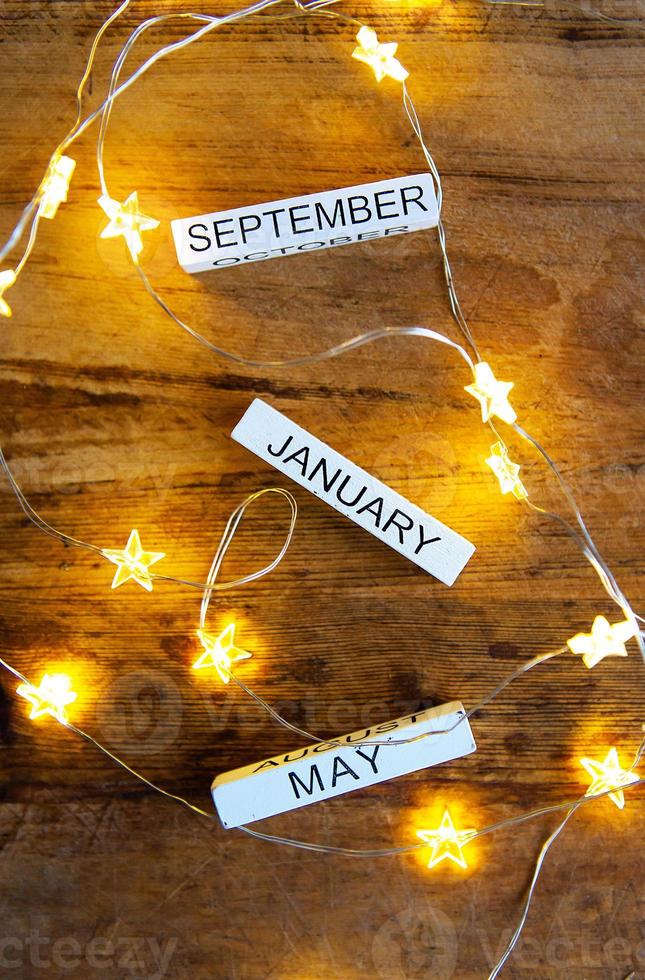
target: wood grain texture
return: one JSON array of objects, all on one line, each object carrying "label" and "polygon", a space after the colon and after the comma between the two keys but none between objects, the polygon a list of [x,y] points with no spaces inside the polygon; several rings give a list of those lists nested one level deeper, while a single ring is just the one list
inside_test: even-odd
[{"label": "wood grain texture", "polygon": [[[212,627],[236,617],[241,644],[254,652],[243,678],[297,723],[331,735],[455,697],[470,705],[529,656],[558,646],[597,614],[613,612],[593,572],[560,531],[500,496],[482,460],[489,447],[457,359],[418,340],[393,340],[317,367],[267,373],[219,362],[182,333],[147,299],[119,245],[102,240],[92,133],[79,142],[70,201],[42,231],[32,262],[10,296],[15,316],[2,324],[0,432],[17,475],[33,504],[58,528],[102,546],[118,548],[134,525],[176,576],[203,579],[227,515],[249,492],[281,482],[270,468],[230,440],[228,433],[257,394],[477,544],[477,556],[449,590],[296,487],[300,516],[292,550],[274,575],[213,602]],[[444,213],[460,296],[482,349],[501,377],[515,379],[515,404],[525,425],[550,451],[574,488],[599,546],[637,607],[642,552],[642,341],[638,313],[642,210],[641,41],[637,35],[567,14],[482,5],[383,2],[344,9],[401,44],[400,55],[444,182]],[[555,817],[472,844],[467,874],[441,867],[429,874],[419,856],[357,862],[279,849],[229,833],[148,791],[83,742],[51,724],[32,724],[2,676],[2,976],[294,979],[484,978],[510,933],[539,847]],[[175,264],[168,219],[418,171],[422,161],[393,85],[378,86],[351,57],[351,30],[314,19],[245,24],[223,31],[157,67],[116,106],[106,156],[110,187],[119,198],[138,188],[143,209],[165,221],[143,258],[148,274],[174,309],[224,348],[267,359],[322,349],[369,327],[421,323],[454,335],[432,232],[189,278]],[[154,780],[208,808],[213,774],[296,746],[240,694],[191,673],[200,595],[173,585],[110,592],[110,569],[84,552],[66,550],[28,526],[5,485],[1,492],[1,654],[30,676],[51,665],[69,665],[84,687],[74,719]],[[265,830],[359,848],[405,843],[447,803],[457,820],[476,827],[578,795],[587,786],[577,757],[617,744],[628,759],[643,721],[642,663],[634,651],[589,673],[578,663],[558,660],[511,687],[472,723],[479,750],[468,758],[267,822]],[[637,789],[622,813],[603,800],[579,813],[549,857],[523,941],[506,977],[644,978],[642,870],[643,798]],[[38,182],[49,151],[73,118],[72,97],[92,35],[112,3],[4,1],[1,11],[0,231],[6,235]],[[268,502],[245,520],[223,572],[237,576],[264,562],[278,546],[287,520],[283,504]],[[91,103],[98,104],[118,43],[143,15],[180,6],[136,1],[99,56]],[[522,446],[514,446],[535,501],[562,508],[550,479]],[[183,29],[177,25],[142,42],[138,59]]]}]

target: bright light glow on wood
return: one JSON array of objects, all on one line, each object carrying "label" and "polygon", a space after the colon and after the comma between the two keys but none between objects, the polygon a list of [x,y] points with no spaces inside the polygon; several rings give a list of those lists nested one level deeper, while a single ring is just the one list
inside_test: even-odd
[{"label": "bright light glow on wood", "polygon": [[118,566],[112,582],[113,590],[131,579],[132,579],[148,591],[152,591],[153,586],[149,570],[150,566],[165,557],[165,553],[157,552],[147,552],[143,550],[138,531],[134,528],[130,534],[126,547],[120,550],[112,549],[103,549],[102,554],[110,561]]},{"label": "bright light glow on wood", "polygon": [[356,38],[359,43],[352,53],[352,57],[368,65],[373,69],[377,83],[387,76],[402,83],[408,77],[409,73],[394,56],[398,47],[398,43],[380,43],[374,30],[365,25],[360,28]]},{"label": "bright light glow on wood", "polygon": [[585,666],[590,669],[599,663],[607,656],[616,656],[627,657],[628,653],[625,646],[626,641],[635,636],[635,626],[627,620],[611,625],[604,616],[596,616],[589,634],[579,633],[567,640],[567,644],[573,653],[581,655]]},{"label": "bright light glow on wood", "polygon": [[134,262],[138,262],[138,257],[143,249],[142,232],[152,230],[159,226],[159,221],[144,214],[139,210],[138,193],[134,190],[125,201],[121,203],[103,195],[97,201],[110,220],[101,233],[101,238],[109,238],[123,236],[129,249]]},{"label": "bright light glow on wood", "polygon": [[444,860],[449,860],[463,868],[467,868],[467,862],[463,854],[463,848],[476,834],[475,829],[457,830],[450,815],[449,811],[445,808],[440,826],[433,830],[418,830],[416,835],[429,845],[432,849],[427,868],[432,868]]},{"label": "bright light glow on wood", "polygon": [[32,707],[29,715],[30,719],[35,719],[44,715],[49,714],[63,724],[67,724],[66,706],[77,699],[77,695],[72,689],[70,676],[63,674],[46,675],[45,673],[38,688],[28,683],[22,684],[17,688],[17,693],[31,703]]},{"label": "bright light glow on wood", "polygon": [[67,200],[69,185],[76,166],[75,160],[65,155],[61,155],[52,161],[44,182],[39,207],[39,212],[42,217],[53,220],[57,212],[59,205]]},{"label": "bright light glow on wood", "polygon": [[16,282],[16,275],[13,269],[7,269],[0,271],[0,315],[7,317],[12,317],[12,309],[4,298],[4,292]]},{"label": "bright light glow on wood", "polygon": [[475,381],[472,385],[465,386],[465,390],[471,394],[480,402],[483,422],[487,422],[495,415],[509,424],[513,424],[517,417],[508,399],[508,395],[513,387],[513,383],[498,381],[495,377],[491,368],[486,362],[479,362],[474,366]]},{"label": "bright light glow on wood", "polygon": [[229,684],[232,663],[251,658],[252,654],[235,646],[234,640],[235,634],[235,623],[231,624],[217,636],[201,629],[196,631],[199,638],[204,648],[204,652],[193,665],[193,669],[200,669],[208,667],[215,667],[223,683]]},{"label": "bright light glow on wood", "polygon": [[620,788],[638,781],[637,775],[631,771],[623,769],[620,764],[616,748],[612,746],[603,762],[586,757],[579,760],[581,764],[592,778],[592,782],[586,792],[585,796],[592,796],[613,789],[617,790],[609,794],[609,798],[620,810],[625,806],[624,793]]}]

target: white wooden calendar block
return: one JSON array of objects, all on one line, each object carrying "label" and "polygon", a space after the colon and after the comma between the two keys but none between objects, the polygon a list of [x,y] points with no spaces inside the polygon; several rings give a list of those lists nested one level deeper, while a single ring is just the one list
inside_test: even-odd
[{"label": "white wooden calendar block", "polygon": [[405,233],[437,226],[439,215],[434,183],[429,173],[386,180],[220,212],[173,220],[171,225],[178,261],[186,272],[195,273],[288,255],[301,254],[321,249]]},{"label": "white wooden calendar block", "polygon": [[338,511],[447,585],[452,585],[474,552],[474,545],[356,465],[260,399],[255,399],[231,434],[233,438]]},{"label": "white wooden calendar block", "polygon": [[[224,827],[229,829],[325,800],[470,754],[477,748],[461,702],[452,702],[338,737],[332,741],[316,743],[258,763],[221,774],[214,779],[211,792],[220,819]],[[419,735],[427,736],[406,744],[373,744],[412,738]],[[452,731],[439,735],[454,725]]]}]

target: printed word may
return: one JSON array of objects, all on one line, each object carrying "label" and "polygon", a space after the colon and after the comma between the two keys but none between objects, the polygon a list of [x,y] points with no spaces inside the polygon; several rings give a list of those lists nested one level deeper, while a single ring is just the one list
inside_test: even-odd
[{"label": "printed word may", "polygon": [[232,433],[233,438],[300,484],[338,511],[446,584],[451,586],[475,550],[471,543],[316,438],[260,399],[255,399]]},{"label": "printed word may", "polygon": [[[368,786],[466,755],[477,749],[463,706],[460,702],[452,702],[301,749],[217,776],[210,790],[223,827],[232,828]],[[404,742],[421,735],[427,736],[416,741]]]},{"label": "printed word may", "polygon": [[248,207],[171,221],[171,225],[178,259],[183,269],[191,273],[336,246],[433,227],[438,224],[438,209],[433,180],[429,174],[419,174]]}]

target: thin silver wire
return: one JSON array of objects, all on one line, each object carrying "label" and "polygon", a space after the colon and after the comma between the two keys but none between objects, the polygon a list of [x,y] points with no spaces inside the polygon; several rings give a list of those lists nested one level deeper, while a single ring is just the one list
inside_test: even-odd
[{"label": "thin silver wire", "polygon": [[[251,15],[278,1],[268,0],[223,18],[210,18],[206,15],[182,13],[153,17],[144,22],[133,31],[118,58],[112,76],[108,96],[93,118],[103,110],[97,149],[97,159],[103,192],[109,196],[103,168],[103,147],[110,113],[115,98],[162,57],[191,43],[221,23]],[[174,18],[188,18],[204,24],[197,32],[156,52],[117,90],[117,84],[121,69],[129,50],[144,30]],[[160,304],[163,310],[196,339],[218,355],[255,367],[293,367],[317,362],[340,354],[377,338],[373,333],[352,340],[327,351],[305,357],[279,361],[254,361],[234,355],[212,344],[179,319],[157,295],[144,272],[138,269],[148,291]],[[595,568],[609,594],[631,620],[640,619],[630,607],[590,537],[572,495],[566,493],[595,557],[595,562],[583,546],[583,552]],[[443,258],[444,270],[453,316],[478,357],[478,349],[461,309],[455,288],[447,252],[444,226],[440,219],[438,236]],[[79,123],[82,112],[82,92],[90,73],[99,41],[106,29],[129,4],[126,0],[100,28],[94,40],[86,68],[77,91],[77,117],[68,137],[59,145],[52,158],[79,134]],[[442,204],[442,191],[440,175],[425,141],[416,109],[405,84],[403,84],[403,100],[405,111],[419,141],[435,183],[439,210]],[[520,428],[516,427],[526,440],[530,440],[547,462],[564,489],[564,483],[557,469],[539,444]],[[36,213],[27,248],[16,270],[20,271],[31,252],[35,241],[39,215]],[[564,524],[560,517],[535,506],[529,501],[529,506],[545,516]],[[303,12],[315,13],[321,4],[305,5],[298,3],[296,7]],[[336,12],[320,11],[328,16],[348,21],[352,19]],[[645,661],[645,644],[639,630],[637,640],[641,654]],[[202,588],[201,583],[176,580],[193,587]],[[154,573],[155,578],[169,580],[173,578]]]},{"label": "thin silver wire", "polygon": [[[474,364],[464,348],[438,333],[419,326],[415,327],[383,328],[356,336],[345,342],[323,351],[286,360],[255,360],[233,353],[214,344],[177,316],[156,291],[141,266],[137,264],[136,269],[149,294],[178,325],[209,350],[227,360],[247,366],[266,369],[296,367],[318,363],[342,355],[374,341],[393,336],[424,336],[451,346],[459,352],[474,373]],[[536,505],[527,497],[524,501],[525,505],[548,519],[558,523],[577,544],[598,575],[603,586],[611,598],[621,609],[626,617],[635,624],[638,617],[619,587],[607,564],[602,557],[585,524],[578,504],[556,465],[538,441],[515,423],[514,430],[533,446],[542,457],[555,477],[582,531],[583,539],[563,517]],[[645,642],[636,626],[636,638],[641,655],[645,663]],[[506,443],[493,423],[489,423],[491,430],[504,447]],[[461,314],[455,292],[456,310]],[[448,267],[447,277],[451,275]],[[476,344],[472,346],[477,353]]]},{"label": "thin silver wire", "polygon": [[[562,493],[574,514],[583,536],[584,540],[580,541],[575,531],[573,537],[577,540],[583,554],[597,573],[604,588],[635,628],[635,637],[643,660],[645,663],[645,641],[637,623],[642,617],[636,615],[596,545],[587,527],[574,495],[554,461],[540,443],[515,422],[512,428],[536,449],[554,476]],[[535,511],[560,524],[570,534],[573,530],[569,523],[559,516],[536,505],[527,496],[524,503]]]},{"label": "thin silver wire", "polygon": [[[245,825],[236,828],[257,839],[315,852],[356,857],[384,857],[407,853],[428,847],[426,843],[416,843],[394,848],[370,849],[355,849],[322,844],[277,836],[254,830]],[[206,811],[179,795],[167,791],[130,766],[122,759],[88,733],[76,726],[68,720],[63,721],[56,719],[61,726],[82,737],[131,775],[153,790],[167,798],[176,801],[202,816],[214,820],[214,811]],[[470,841],[505,828],[523,823],[534,818],[572,808],[589,803],[615,792],[617,788],[611,788],[591,796],[586,795],[575,800],[540,808],[517,815],[476,830],[468,837]],[[27,686],[35,687],[27,677],[0,657],[0,665]],[[636,769],[645,748],[645,739],[642,740],[630,770]],[[638,778],[634,781],[620,788],[625,791],[645,782],[645,778]]]},{"label": "thin silver wire", "polygon": [[[117,95],[160,58],[202,37],[205,32],[228,20],[238,19],[260,11],[278,0],[270,0],[222,18],[184,13],[157,16],[144,21],[131,34],[118,57],[112,75],[108,95],[102,106],[101,124],[97,146],[97,157],[103,193],[109,194],[103,170],[103,149],[111,108]],[[204,24],[197,32],[156,52],[119,88],[118,81],[125,59],[131,48],[144,31],[175,17],[192,19]],[[323,352],[286,361],[253,361],[233,355],[211,344],[176,317],[162,301],[162,308],[185,329],[216,353],[257,367],[278,367],[302,365],[333,357],[391,333],[423,333],[425,328],[397,328],[370,332]],[[541,453],[556,476],[575,513],[591,551],[582,544],[583,552],[595,568],[609,594],[632,620],[641,619],[632,611],[588,533],[574,499],[553,463],[539,444],[517,425],[515,429]],[[460,306],[454,285],[447,253],[444,227],[440,222],[439,237],[452,312],[460,328],[478,357],[478,350]],[[435,183],[439,210],[442,204],[442,191],[440,175],[424,139],[420,122],[412,99],[404,83],[403,100],[406,113],[420,144]],[[127,7],[127,2],[120,6],[97,33],[84,74],[77,92],[77,117],[71,133],[76,135],[82,111],[82,90],[90,73],[98,42],[106,28]],[[97,551],[101,550],[56,531],[39,518],[34,512],[26,509],[24,495],[16,494],[25,512],[43,529],[67,543],[75,543]],[[174,581],[201,589],[203,584],[151,572],[151,577],[159,580]],[[559,516],[548,512],[529,501],[529,505],[537,512],[561,523],[570,534],[573,529]],[[297,2],[298,9],[305,13],[315,13],[322,4],[303,5]],[[148,291],[156,298],[156,292],[143,272],[139,270]],[[327,16],[359,23],[344,15],[325,11]],[[645,648],[641,634],[637,629],[637,641],[645,658]],[[226,587],[233,587],[236,583],[227,583]],[[471,370],[473,362],[467,359]],[[463,349],[453,344],[463,354]],[[432,339],[441,339],[439,334]]]},{"label": "thin silver wire", "polygon": [[[157,24],[176,18],[186,18],[204,23],[203,27],[187,37],[164,47],[153,54],[106,99],[81,122],[82,108],[82,97],[85,85],[90,76],[99,43],[108,28],[130,4],[131,0],[125,0],[102,25],[94,39],[83,76],[77,90],[77,115],[75,123],[51,156],[44,177],[32,198],[25,207],[15,227],[0,251],[0,263],[20,242],[30,218],[33,222],[50,165],[57,155],[68,149],[105,111],[110,109],[113,101],[121,96],[155,64],[163,58],[199,39],[215,27],[252,15],[277,4],[283,0],[263,0],[239,11],[221,17],[179,12],[148,19]],[[23,267],[33,248],[33,241],[18,264]]]},{"label": "thin silver wire", "polygon": [[[285,541],[276,557],[261,569],[225,583],[216,583],[209,578],[203,584],[175,577],[150,573],[150,577],[156,581],[162,581],[185,585],[207,592],[229,590],[253,582],[274,570],[286,553],[294,531],[297,514],[297,505],[294,497],[290,492],[281,488],[268,488],[251,494],[239,505],[229,519],[223,533],[216,557],[218,570],[235,532],[248,506],[259,498],[267,494],[277,494],[283,496],[290,503],[291,511],[290,523]],[[95,545],[62,532],[44,520],[31,505],[17,482],[0,446],[0,466],[7,477],[10,487],[26,517],[40,530],[67,546],[74,546],[88,550],[105,558],[104,549]],[[234,526],[232,534],[230,529],[233,522]]]},{"label": "thin silver wire", "polygon": [[[279,4],[282,0],[265,0],[238,11],[219,17],[189,12],[178,12],[152,17],[141,23],[131,34],[125,43],[114,64],[106,100],[105,100],[97,142],[97,166],[102,193],[109,196],[103,161],[104,145],[115,96],[124,90],[125,84],[119,87],[118,83],[121,71],[132,48],[145,31],[173,19],[182,18],[204,23],[205,26],[181,41],[167,47],[158,57],[164,56],[189,45],[200,39],[216,27],[254,16],[271,6]],[[317,13],[321,16],[334,16],[347,22],[360,25],[361,22],[342,14],[332,14],[323,9],[340,1],[338,0],[315,0],[307,5],[299,0],[295,3],[296,9],[287,16],[296,16],[302,13]],[[151,68],[154,59],[149,59]],[[286,19],[283,15],[277,19]]]},{"label": "thin silver wire", "polygon": [[[282,369],[314,364],[343,354],[395,332],[399,334],[420,333],[424,328],[387,328],[383,331],[372,331],[323,351],[294,358],[275,360],[255,360],[226,350],[213,343],[177,315],[157,291],[137,261],[136,269],[149,295],[176,324],[212,353],[238,364],[261,369]],[[636,638],[641,656],[645,663],[645,642],[637,625],[637,618],[586,528],[579,507],[556,466],[539,443],[519,426],[514,426],[515,430],[537,450],[554,474],[583,532],[583,541],[567,521],[557,515],[526,501],[527,505],[546,518],[557,522],[578,545],[596,572],[610,597],[634,625]],[[443,196],[440,174],[425,140],[421,124],[412,98],[404,81],[402,88],[404,110],[417,138],[435,185],[439,215],[437,233],[442,257],[444,273],[452,315],[479,361],[480,353],[459,302],[448,255],[445,229],[441,216]],[[97,162],[104,193],[109,193],[104,179],[103,154],[109,116],[121,69],[127,55],[148,22],[146,22],[131,34],[115,65],[97,143]],[[318,11],[315,6],[296,5],[304,13],[348,20],[336,11]],[[491,430],[505,447],[503,439],[491,423]],[[472,360],[468,359],[469,367],[473,370]],[[459,353],[466,353],[458,345]]]},{"label": "thin silver wire", "polygon": [[[273,835],[251,829],[248,825],[241,825],[238,829],[256,838],[270,842],[314,852],[352,857],[367,858],[385,857],[412,852],[428,846],[422,842],[393,848],[365,849],[347,848]],[[534,818],[547,815],[590,803],[617,791],[613,788],[590,796],[584,796],[577,799],[532,810],[476,830],[469,838],[469,842],[500,830],[523,823]],[[645,778],[638,778],[633,782],[619,788],[625,791],[645,783]]]},{"label": "thin silver wire", "polygon": [[[94,40],[84,74],[77,90],[77,116],[73,127],[52,156],[50,162],[85,131],[97,118],[101,119],[97,148],[97,160],[102,191],[109,196],[103,168],[103,149],[111,110],[115,100],[160,59],[196,41],[220,24],[242,19],[274,5],[280,0],[266,0],[225,17],[217,18],[191,14],[165,15],[149,19],[134,30],[115,63],[106,100],[81,123],[83,89],[90,75],[98,44],[106,29],[129,5],[130,0],[125,0],[100,28]],[[598,575],[605,589],[632,622],[643,621],[631,608],[589,534],[573,496],[564,482],[557,468],[539,444],[517,425],[515,430],[534,446],[550,467],[575,514],[584,539],[581,543],[578,533],[560,516],[546,511],[527,501],[534,511],[559,522],[580,545],[583,553]],[[340,354],[394,333],[431,336],[434,332],[419,327],[373,331],[319,354],[282,361],[264,362],[245,359],[218,348],[176,317],[156,292],[137,263],[137,268],[147,290],[159,304],[181,327],[215,353],[237,362],[257,367],[291,367],[314,363]],[[440,215],[437,232],[452,315],[479,360],[480,355],[458,300],[447,251],[445,230],[441,216],[442,192],[440,176],[425,142],[415,106],[404,83],[402,88],[404,109],[418,139],[435,182]],[[159,50],[119,86],[118,81],[124,63],[132,45],[148,28],[159,25],[174,16],[179,16],[201,22],[203,26],[191,35]],[[16,267],[17,274],[21,271],[32,252],[37,236],[39,213],[36,209],[43,183],[27,206],[0,254],[1,261],[20,239],[30,218],[32,222],[26,248]],[[510,955],[525,924],[536,884],[547,852],[576,808],[587,799],[573,803],[564,819],[548,839],[540,852],[521,918],[507,950],[490,977],[496,977]],[[59,532],[41,518],[31,507],[13,477],[4,457],[0,452],[2,466],[24,513],[37,527],[66,544],[77,545],[102,554],[101,549]],[[236,524],[234,516],[230,519],[220,544],[222,550],[218,563],[216,554],[205,588],[200,623],[204,619],[212,591],[219,588],[230,588],[249,579],[218,585],[214,582],[222,560],[242,515],[238,508],[239,517]],[[364,856],[385,853],[400,853],[425,845],[415,845],[410,848],[391,849],[386,852],[359,852],[294,841],[241,828],[251,835],[274,842],[330,853],[348,853]],[[184,799],[169,793],[147,780],[86,733],[72,725],[66,726],[88,740],[126,770],[160,793],[184,804],[202,815],[211,816]],[[307,5],[295,0],[298,10],[308,14],[337,17],[335,13],[320,9],[335,0],[323,0]],[[643,26],[614,19],[571,3],[564,4],[587,15],[641,31]],[[563,653],[564,649],[531,660],[498,687],[497,692],[513,679],[545,659]],[[287,727],[302,734],[307,734],[287,722],[236,678],[236,682]],[[292,521],[288,538],[278,558],[265,569],[253,574],[254,579],[274,567],[286,551],[294,525],[295,515],[292,509]],[[645,660],[645,646],[641,632],[637,629],[637,641],[642,655]],[[465,355],[472,370],[472,363],[463,350],[443,337],[442,342],[447,342]],[[152,575],[156,579],[184,582],[167,576]],[[533,815],[551,812],[562,807],[537,810]],[[0,662],[28,684],[25,678],[4,662]],[[496,827],[520,822],[516,817]],[[507,0],[510,4],[527,5],[514,0]],[[231,534],[227,537],[232,521],[235,525]],[[495,828],[485,828],[478,836]],[[185,582],[196,587],[204,587],[195,583]],[[346,21],[358,22],[340,15]]]},{"label": "thin silver wire", "polygon": [[[443,197],[440,174],[425,140],[421,124],[412,98],[404,81],[402,87],[404,109],[417,138],[435,184],[439,216],[437,231],[442,256],[444,272],[452,315],[479,360],[480,356],[476,343],[462,310],[458,298],[448,255],[445,229],[441,217]],[[211,343],[199,332],[181,320],[161,297],[136,260],[137,270],[148,293],[174,322],[210,351],[216,354],[249,366],[260,367],[291,367],[318,362],[329,356],[336,356],[330,352],[322,352],[308,357],[276,361],[254,361],[234,355]],[[104,147],[110,112],[120,72],[126,57],[142,31],[146,29],[147,21],[131,34],[115,65],[97,142],[97,165],[104,194],[109,195],[104,175]],[[360,22],[334,11],[320,10],[318,5],[307,6],[297,3],[298,10],[306,14],[323,16],[360,25]],[[196,39],[200,32],[190,38]]]},{"label": "thin silver wire", "polygon": [[37,231],[39,214],[37,210],[49,169],[56,157],[76,139],[82,117],[83,95],[87,82],[90,78],[98,47],[103,36],[111,25],[130,4],[132,0],[123,0],[119,7],[102,23],[93,40],[84,71],[76,91],[76,117],[73,125],[49,158],[47,169],[39,186],[31,199],[25,207],[18,221],[4,245],[0,249],[0,262],[4,261],[5,257],[19,244],[30,217],[32,221],[29,241],[21,259],[15,269],[21,271],[32,252]]},{"label": "thin silver wire", "polygon": [[295,528],[298,510],[296,500],[290,492],[282,488],[267,488],[252,494],[235,509],[229,518],[213,560],[208,574],[200,608],[199,629],[205,629],[207,612],[213,591],[217,589],[216,580],[223,561],[241,521],[248,507],[257,500],[269,494],[275,494],[283,497],[289,504],[291,515],[288,529],[283,546],[272,562],[260,570],[235,581],[227,583],[227,587],[231,588],[254,581],[274,570],[284,557],[290,545]]},{"label": "thin silver wire", "polygon": [[[531,443],[549,465],[574,513],[583,536],[583,541],[568,521],[528,502],[535,511],[558,522],[580,547],[583,553],[597,573],[608,594],[621,608],[634,625],[641,655],[645,661],[645,646],[636,621],[636,617],[590,535],[574,498],[555,465],[537,441],[517,426],[516,431]],[[403,83],[402,90],[404,110],[418,140],[435,184],[439,215],[437,234],[442,256],[443,268],[452,315],[479,362],[481,356],[459,302],[448,254],[445,228],[441,215],[443,199],[440,174],[424,138],[420,121],[407,86]],[[178,317],[158,293],[141,267],[136,263],[137,271],[148,293],[174,322],[210,351],[227,359],[253,367],[268,368],[294,367],[315,363],[339,355],[386,335],[378,332],[355,338],[347,343],[317,354],[279,361],[253,361],[220,348]],[[549,836],[538,857],[520,921],[502,959],[491,975],[491,980],[496,977],[512,953],[525,924],[546,855],[578,805],[569,810],[557,829]],[[284,718],[231,672],[231,679],[276,721],[290,731],[316,741],[315,736]],[[554,653],[535,658],[500,685],[490,696],[471,709],[458,723],[471,716],[516,677],[552,656],[565,652],[565,648]],[[311,848],[307,843],[278,838],[242,828],[252,836],[291,846]],[[103,150],[107,129],[107,113],[103,119],[97,147],[100,174],[103,182]],[[200,622],[204,621],[210,594],[205,593]],[[118,81],[120,64],[112,78],[110,95]],[[388,744],[367,739],[359,744]],[[214,563],[211,573],[214,582],[218,566]],[[393,740],[390,744],[415,740]],[[325,850],[315,845],[314,850]]]},{"label": "thin silver wire", "polygon": [[519,939],[527,920],[534,893],[543,864],[550,848],[564,829],[569,820],[577,810],[580,804],[576,802],[567,812],[563,819],[545,841],[540,850],[522,910],[519,921],[503,954],[489,975],[488,980],[496,980],[501,971],[512,954]]},{"label": "thin silver wire", "polygon": [[474,352],[477,360],[481,361],[481,357],[476,342],[461,308],[456,289],[447,250],[447,242],[445,228],[442,217],[443,193],[440,174],[425,140],[422,127],[412,98],[404,80],[402,87],[403,104],[405,112],[417,138],[434,182],[438,207],[439,219],[437,227],[437,235],[442,255],[443,268],[452,315]]},{"label": "thin silver wire", "polygon": [[[195,806],[182,797],[171,793],[163,789],[132,768],[120,758],[99,742],[92,736],[69,721],[56,718],[59,724],[87,740],[123,769],[155,791],[169,798],[179,802],[202,815],[212,818],[213,814],[205,811]],[[35,686],[25,675],[0,657],[0,665],[28,687],[34,688]]]},{"label": "thin silver wire", "polygon": [[[82,122],[82,98],[85,86],[91,74],[99,44],[106,31],[130,4],[131,0],[124,0],[100,27],[92,43],[85,70],[76,92],[77,109],[75,122],[50,158],[47,170],[33,197],[27,204],[14,228],[5,243],[0,249],[0,263],[20,241],[30,217],[33,222],[49,167],[57,155],[69,147],[98,118],[102,119],[105,111],[110,112],[114,99],[120,96],[158,60],[177,49],[173,44],[144,63],[119,89],[115,90],[113,98],[105,101]],[[204,22],[210,20],[212,28],[223,22],[241,19],[259,11],[248,8],[220,18],[186,12],[178,12],[149,19],[149,25],[162,23],[170,19],[182,17]],[[322,9],[334,5],[339,0],[313,0],[309,4],[294,0],[297,13],[335,17],[360,26],[361,22],[347,15]],[[645,28],[636,21],[622,20],[566,0],[561,0],[561,4],[583,14],[615,25],[643,32]],[[483,0],[491,6],[496,5],[545,8],[545,4],[520,0]],[[24,253],[18,264],[21,270],[32,251],[36,236]],[[188,39],[177,43],[180,48],[199,38],[192,36]],[[281,0],[270,0],[267,4],[257,4],[259,10]],[[438,232],[442,248],[443,226],[440,221]],[[452,314],[458,317],[458,300]],[[450,276],[449,263],[445,275]],[[466,323],[461,329],[469,330]],[[404,86],[404,101],[406,97],[406,90]],[[99,173],[103,173],[101,162]]]},{"label": "thin silver wire", "polygon": [[[405,745],[419,741],[448,735],[497,697],[508,685],[535,667],[562,654],[572,654],[567,646],[538,655],[526,662],[500,682],[493,690],[465,712],[448,728],[434,730],[403,739],[390,739],[380,740],[368,737],[351,741],[351,746],[386,746]],[[333,737],[329,738],[311,733],[291,723],[278,712],[266,701],[244,683],[234,672],[230,670],[230,679],[249,696],[280,725],[294,733],[304,737],[315,743],[341,747],[346,747],[346,743]]]},{"label": "thin silver wire", "polygon": [[43,519],[30,504],[16,480],[0,446],[0,465],[6,476],[11,489],[16,497],[21,508],[26,517],[40,530],[61,542],[66,546],[73,545],[102,555],[102,549],[94,545],[61,532]]},{"label": "thin silver wire", "polygon": [[[147,291],[165,313],[202,345],[217,355],[247,366],[266,368],[296,367],[315,363],[340,355],[383,336],[376,332],[353,338],[348,342],[315,354],[286,360],[265,361],[253,360],[233,354],[215,345],[179,318],[155,290],[144,271],[137,263],[137,270]],[[441,217],[443,198],[440,174],[425,140],[421,124],[412,98],[404,81],[402,88],[404,110],[417,138],[435,184],[439,215],[438,236],[452,315],[479,360],[480,354],[459,302],[448,256],[445,230]],[[540,453],[555,476],[571,507],[582,530],[586,544],[573,536],[596,571],[608,594],[635,625],[638,618],[629,604],[587,530],[576,502],[555,464],[537,441],[516,424],[515,430]],[[122,67],[129,52],[143,31],[172,16],[166,15],[160,18],[150,18],[133,31],[115,63],[97,142],[97,161],[103,193],[110,195],[104,177],[103,152],[109,118]],[[351,19],[334,11],[321,11],[318,4],[305,5],[297,2],[298,9],[305,13],[322,15],[346,21]],[[559,523],[571,534],[571,526],[558,515],[549,512],[527,501],[534,511]],[[645,662],[645,642],[637,627],[636,638],[642,658]],[[184,46],[201,37],[205,27],[178,43]],[[257,11],[257,6],[229,17],[237,19]],[[216,18],[205,25],[209,30],[224,21]],[[400,328],[398,332],[411,332],[416,328]],[[172,45],[158,53],[160,57],[164,50],[174,50]],[[193,19],[204,20],[206,16],[198,15]]]},{"label": "thin silver wire", "polygon": [[[495,980],[512,954],[526,923],[544,861],[552,845],[557,839],[571,817],[582,803],[588,801],[589,797],[584,797],[571,804],[564,804],[568,808],[564,818],[546,840],[539,853],[518,923],[504,952],[489,976],[489,980]],[[570,651],[567,646],[557,650],[536,656],[506,678],[491,692],[458,718],[450,727],[406,739],[376,740],[368,738],[352,742],[353,747],[368,745],[400,745],[435,736],[446,735],[490,702],[514,680],[538,665]],[[321,844],[263,833],[243,825],[239,829],[257,839],[271,843],[314,852],[359,857],[395,856],[419,849],[425,845],[417,844],[394,848],[361,850]],[[344,745],[342,741],[321,738],[293,724],[283,717],[267,702],[229,671],[229,677],[249,696],[254,700],[277,722],[288,730],[317,742],[340,747]],[[235,532],[235,513],[229,523],[233,527],[229,538],[223,537],[220,549],[216,555],[208,579],[215,581],[221,561]],[[469,837],[469,841],[497,829],[522,822],[528,815],[523,814],[475,832]],[[199,626],[204,627],[206,610],[211,593],[204,594]],[[636,769],[645,748],[645,737],[635,755],[631,770]],[[560,811],[564,807],[559,805],[531,812],[531,816]]]},{"label": "thin silver wire", "polygon": [[[495,980],[512,954],[526,923],[539,876],[545,859],[552,845],[558,838],[570,819],[576,812],[583,801],[579,800],[573,803],[563,819],[549,836],[541,847],[527,892],[518,923],[502,955],[490,974],[488,980]],[[645,738],[643,738],[636,752],[629,771],[633,771],[639,764],[645,748]],[[595,793],[592,797],[586,795],[585,800],[597,798]],[[613,791],[608,789],[607,793]]]}]

